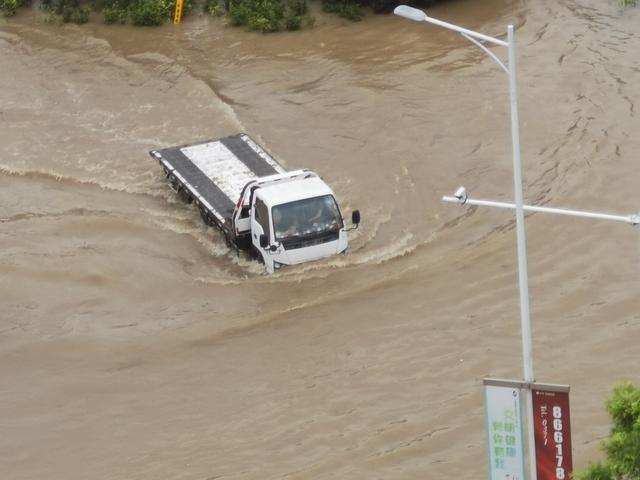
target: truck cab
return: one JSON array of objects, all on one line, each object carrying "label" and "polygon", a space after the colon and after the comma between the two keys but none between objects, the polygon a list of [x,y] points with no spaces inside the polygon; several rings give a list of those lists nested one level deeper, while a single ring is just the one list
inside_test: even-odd
[{"label": "truck cab", "polygon": [[255,191],[251,212],[251,241],[254,249],[264,262],[267,271],[272,272],[286,265],[294,265],[342,253],[347,249],[348,239],[344,221],[333,192],[320,178],[313,174],[305,178],[285,183],[280,182],[262,187]]}]

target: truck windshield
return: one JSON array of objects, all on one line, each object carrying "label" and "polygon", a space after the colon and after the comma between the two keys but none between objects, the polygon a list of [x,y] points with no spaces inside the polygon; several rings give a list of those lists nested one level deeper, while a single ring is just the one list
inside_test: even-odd
[{"label": "truck windshield", "polygon": [[338,230],[344,226],[336,201],[332,195],[324,196],[301,200],[279,205],[272,208],[272,212],[275,236],[275,240],[282,240],[293,237],[298,237]]}]

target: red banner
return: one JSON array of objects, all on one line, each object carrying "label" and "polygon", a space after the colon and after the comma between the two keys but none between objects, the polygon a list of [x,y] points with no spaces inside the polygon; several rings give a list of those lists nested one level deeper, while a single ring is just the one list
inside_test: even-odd
[{"label": "red banner", "polygon": [[572,456],[569,399],[568,387],[538,385],[533,386],[532,391],[535,437],[537,480],[570,480],[572,476]]}]

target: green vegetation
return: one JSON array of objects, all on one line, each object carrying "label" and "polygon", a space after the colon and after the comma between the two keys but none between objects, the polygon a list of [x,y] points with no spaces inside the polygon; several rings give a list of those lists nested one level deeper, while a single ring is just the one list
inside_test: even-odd
[{"label": "green vegetation", "polygon": [[16,0],[0,0],[0,11],[2,11],[3,16],[8,17],[15,15],[17,6],[17,4]]},{"label": "green vegetation", "polygon": [[9,17],[14,16],[18,7],[25,6],[28,4],[28,0],[0,0],[0,12],[2,16]]},{"label": "green vegetation", "polygon": [[132,25],[145,26],[150,26],[161,25],[166,20],[170,18],[173,12],[174,4],[171,0],[133,0],[130,4],[128,10]]},{"label": "green vegetation", "polygon": [[[92,9],[101,13],[105,24],[124,24],[129,23],[139,26],[151,26],[160,25],[172,18],[175,6],[175,0],[43,0],[43,8],[50,12],[49,22],[65,22],[82,23],[87,22]],[[227,15],[231,25],[246,26],[250,29],[266,33],[284,30],[297,30],[304,24],[311,25],[313,20],[308,14],[306,0],[204,0],[200,5],[205,11],[214,16]],[[183,18],[191,11],[194,3],[190,0],[185,0],[183,4]],[[21,0],[0,0],[0,2],[13,2]]]},{"label": "green vegetation", "polygon": [[[160,25],[171,18],[176,0],[43,0],[42,7],[50,13],[49,22],[79,23],[78,24],[87,22],[92,11],[101,12],[104,22],[109,24],[118,23],[122,24],[129,23],[134,25],[147,26]],[[188,0],[184,4],[184,12],[189,13],[192,3]]]},{"label": "green vegetation", "polygon": [[615,388],[612,396],[607,403],[607,409],[612,421],[612,428],[611,435],[602,442],[602,448],[606,455],[606,461],[589,465],[584,471],[578,472],[574,475],[574,480],[640,480],[640,389],[630,384],[622,384]]},{"label": "green vegetation", "polygon": [[[246,26],[250,29],[266,33],[284,30],[296,30],[302,27],[303,19],[310,21],[306,0],[226,0],[224,6],[231,24],[237,26]],[[222,8],[215,0],[211,0],[208,11],[215,15],[221,15]]]},{"label": "green vegetation", "polygon": [[226,12],[224,5],[217,0],[205,0],[203,7],[204,7],[204,11],[208,12],[211,16],[218,17],[223,16]]},{"label": "green vegetation", "polygon": [[53,23],[61,22],[82,24],[87,22],[91,13],[91,7],[85,3],[81,4],[79,0],[43,0],[42,5],[41,3],[42,8],[48,11],[50,15],[47,21]]},{"label": "green vegetation", "polygon": [[[121,24],[130,23],[134,25],[147,26],[159,25],[171,19],[174,13],[175,0],[42,0],[42,5],[49,13],[48,22],[69,22],[81,24],[87,22],[92,11],[100,12],[105,23],[112,24]],[[266,33],[287,30],[298,30],[304,26],[312,27],[316,19],[308,13],[307,0],[203,0],[198,3],[204,11],[215,17],[227,16],[231,25],[248,27],[249,29]],[[359,21],[363,19],[367,10],[377,13],[390,13],[396,5],[407,2],[403,0],[320,0],[324,11],[352,21]],[[17,8],[26,5],[30,0],[0,0],[0,14],[6,17],[14,16]],[[439,0],[417,0],[409,3],[418,7],[427,7]],[[639,0],[617,0],[619,7],[624,8],[636,6]],[[189,13],[193,5],[192,0],[186,0],[183,7],[183,17]]]},{"label": "green vegetation", "polygon": [[124,24],[128,22],[129,16],[129,10],[126,5],[125,2],[117,0],[108,5],[105,5],[102,9],[102,13],[104,22],[108,24]]},{"label": "green vegetation", "polygon": [[[265,33],[297,29],[313,26],[315,20],[308,10],[308,0],[185,0],[183,8],[183,18],[191,11],[194,1],[198,1],[198,6],[211,15],[216,17],[227,16],[230,24]],[[144,26],[160,25],[173,17],[176,0],[42,0],[42,8],[49,12],[48,21],[54,23],[70,22],[79,24],[87,22],[94,11],[108,24],[130,24]],[[359,21],[363,19],[367,10],[377,13],[387,13],[405,0],[320,0],[324,11],[332,13],[352,21]],[[16,9],[30,0],[0,0],[0,12],[5,16],[15,15]],[[437,0],[418,0],[411,5],[425,6],[433,3]],[[618,0],[626,4],[634,3],[638,0]]]},{"label": "green vegetation", "polygon": [[336,14],[341,17],[355,22],[363,19],[365,14],[363,7],[358,3],[347,0],[323,0],[323,11]]}]

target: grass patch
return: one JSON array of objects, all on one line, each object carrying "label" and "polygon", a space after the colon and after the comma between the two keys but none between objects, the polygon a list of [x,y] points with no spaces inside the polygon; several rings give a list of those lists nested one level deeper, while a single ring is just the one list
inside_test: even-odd
[{"label": "grass patch", "polygon": [[339,1],[323,1],[323,11],[335,14],[342,18],[355,22],[360,21],[364,18],[365,14],[363,7],[359,4],[345,0]]},{"label": "grass patch", "polygon": [[10,17],[15,15],[18,8],[29,4],[29,0],[0,0],[0,13],[5,17]]},{"label": "grass patch", "polygon": [[[230,23],[235,26],[245,26],[252,30],[269,33],[285,30],[296,30],[300,29],[308,12],[306,0],[227,0],[224,7],[229,17]],[[211,14],[220,14],[221,7],[217,0],[212,0],[207,9]]]}]

